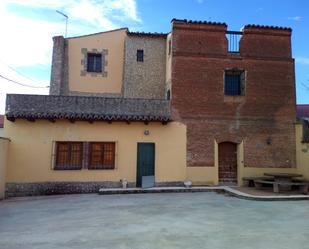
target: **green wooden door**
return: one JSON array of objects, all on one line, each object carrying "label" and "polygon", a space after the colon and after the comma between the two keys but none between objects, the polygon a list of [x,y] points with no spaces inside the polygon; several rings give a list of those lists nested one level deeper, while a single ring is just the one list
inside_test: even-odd
[{"label": "green wooden door", "polygon": [[155,144],[153,143],[138,143],[137,146],[137,173],[136,186],[141,188],[142,184],[142,177],[145,176],[154,176],[155,158]]}]

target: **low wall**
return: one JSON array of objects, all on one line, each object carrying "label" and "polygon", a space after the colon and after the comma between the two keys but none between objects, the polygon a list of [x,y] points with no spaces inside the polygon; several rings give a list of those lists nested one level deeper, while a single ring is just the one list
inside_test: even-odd
[{"label": "low wall", "polygon": [[7,160],[8,149],[9,139],[0,137],[0,200],[4,198],[5,194],[6,172]]}]

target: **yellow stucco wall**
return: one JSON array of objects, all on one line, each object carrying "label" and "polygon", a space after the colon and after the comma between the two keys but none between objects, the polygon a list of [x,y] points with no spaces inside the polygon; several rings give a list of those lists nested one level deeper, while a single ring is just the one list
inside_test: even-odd
[{"label": "yellow stucco wall", "polygon": [[1,138],[0,136],[0,199],[3,199],[4,197],[5,190],[6,176],[7,157],[9,140],[4,138]]},{"label": "yellow stucco wall", "polygon": [[218,175],[218,145],[216,141],[214,141],[215,153],[214,152],[215,165],[211,166],[209,166],[201,165],[192,167],[194,166],[187,167],[187,180],[188,180],[192,181],[193,185],[218,185],[219,180]]},{"label": "yellow stucco wall", "polygon": [[[35,122],[30,122],[23,120],[17,120],[13,123],[6,120],[6,134],[11,139],[8,157],[7,182],[33,182],[56,181],[118,181],[124,177],[130,182],[136,182],[136,172],[137,142],[155,142],[155,182],[181,181],[185,180],[186,172],[186,129],[185,125],[175,122],[164,125],[160,123],[150,123],[148,126],[143,123],[134,123],[128,124],[120,122],[115,122],[111,124],[104,122],[94,122],[93,124],[83,121],[79,121],[72,124],[66,120],[57,121],[53,123],[43,120],[38,120]],[[52,163],[52,141],[117,141],[116,170],[90,170],[84,169],[80,170],[60,171],[55,171],[51,169]],[[148,136],[144,135],[144,130],[149,130],[150,134]]]},{"label": "yellow stucco wall", "polygon": [[309,143],[302,143],[303,131],[302,124],[297,124],[295,125],[296,133],[296,154],[297,166],[299,173],[303,174],[304,178],[308,180],[309,180]]},{"label": "yellow stucco wall", "polygon": [[[94,93],[121,93],[122,88],[123,76],[124,54],[124,42],[127,30],[128,29],[120,29],[118,30],[110,31],[91,35],[73,38],[68,38],[68,44],[69,72],[69,90],[72,91]],[[104,49],[108,50],[108,55],[106,56],[107,64],[105,71],[107,71],[107,78],[99,74],[95,77],[88,73],[84,76],[81,76],[81,71],[84,67],[80,62],[85,58],[81,51],[82,48],[86,48],[89,52],[93,49],[100,51]]]}]

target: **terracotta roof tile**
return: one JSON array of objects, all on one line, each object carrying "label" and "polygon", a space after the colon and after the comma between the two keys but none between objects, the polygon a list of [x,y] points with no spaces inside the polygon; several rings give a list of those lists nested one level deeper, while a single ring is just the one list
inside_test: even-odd
[{"label": "terracotta roof tile", "polygon": [[291,31],[293,30],[289,27],[274,26],[262,25],[248,24],[243,27],[245,28],[251,28],[266,29],[273,29],[282,30]]},{"label": "terracotta roof tile", "polygon": [[35,119],[58,119],[81,120],[86,120],[127,121],[155,121],[166,122],[170,120],[170,102],[166,100],[134,99],[114,98],[93,97],[73,96],[40,95],[7,94],[6,111],[6,115],[7,119],[13,121],[18,118],[34,120]]},{"label": "terracotta roof tile", "polygon": [[203,21],[198,21],[183,19],[178,19],[174,18],[170,21],[173,22],[182,22],[187,23],[198,24],[202,24],[217,25],[222,25],[227,27],[227,24],[223,22],[219,22]]},{"label": "terracotta roof tile", "polygon": [[166,38],[167,34],[168,33],[158,33],[154,32],[156,33],[146,32],[127,32],[128,35],[131,36],[149,37],[159,37]]}]

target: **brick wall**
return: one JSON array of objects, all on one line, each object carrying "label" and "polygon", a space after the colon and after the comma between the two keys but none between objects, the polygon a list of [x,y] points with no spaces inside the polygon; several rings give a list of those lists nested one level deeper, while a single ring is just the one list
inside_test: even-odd
[{"label": "brick wall", "polygon": [[[214,166],[214,139],[218,142],[229,141],[238,143],[244,139],[245,166],[256,167],[295,167],[295,136],[294,132],[295,110],[295,93],[294,62],[291,56],[290,29],[277,28],[271,27],[245,26],[244,33],[240,43],[240,54],[228,54],[227,49],[227,40],[225,34],[227,28],[225,24],[209,23],[192,23],[181,21],[173,21],[172,37],[173,41],[172,76],[172,119],[184,122],[187,126],[187,162],[189,166]],[[224,96],[224,70],[232,68],[245,70],[245,96]]]}]

